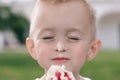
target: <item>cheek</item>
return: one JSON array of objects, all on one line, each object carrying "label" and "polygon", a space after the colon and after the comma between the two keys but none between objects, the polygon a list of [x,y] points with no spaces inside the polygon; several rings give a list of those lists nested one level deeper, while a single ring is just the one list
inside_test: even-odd
[{"label": "cheek", "polygon": [[36,50],[36,55],[38,64],[42,67],[45,68],[49,58],[49,52],[50,54],[49,47],[43,44],[38,44],[37,46],[36,44],[35,52]]},{"label": "cheek", "polygon": [[50,48],[50,46],[41,42],[37,43],[35,46],[35,50],[38,55],[43,56],[43,57],[48,55]]},{"label": "cheek", "polygon": [[80,70],[78,69],[82,69],[81,68],[84,64],[85,63],[88,51],[88,48],[85,46],[77,46],[73,48],[72,49],[72,53],[74,66],[77,72],[78,71]]},{"label": "cheek", "polygon": [[84,45],[76,45],[75,47],[71,47],[73,48],[71,49],[74,57],[75,56],[78,57],[83,58],[87,55],[89,50],[88,46]]}]

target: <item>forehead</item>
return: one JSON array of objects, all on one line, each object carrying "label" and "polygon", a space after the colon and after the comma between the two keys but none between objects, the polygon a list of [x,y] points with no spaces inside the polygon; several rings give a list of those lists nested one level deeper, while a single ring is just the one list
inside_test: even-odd
[{"label": "forehead", "polygon": [[82,28],[86,28],[86,27],[90,26],[90,16],[88,11],[89,11],[85,3],[81,1],[71,1],[73,2],[63,3],[62,3],[58,5],[52,4],[54,5],[47,3],[40,3],[36,5],[32,18],[31,25],[32,29],[31,27],[32,30],[40,28],[42,28],[42,26],[49,26],[54,27],[52,26],[57,27],[76,27],[74,26],[78,27],[79,26],[82,30]]},{"label": "forehead", "polygon": [[36,8],[33,15],[32,19],[33,21],[33,17],[35,21],[36,19],[36,22],[42,23],[45,22],[52,23],[53,20],[54,22],[54,23],[58,21],[60,23],[62,21],[64,21],[65,24],[68,20],[70,24],[70,20],[72,22],[79,22],[77,23],[81,22],[81,23],[89,21],[89,14],[88,9],[85,3],[81,1],[71,1],[73,2],[63,3],[62,3],[58,5],[52,4],[54,5],[47,3],[43,3],[39,4],[34,8]]}]

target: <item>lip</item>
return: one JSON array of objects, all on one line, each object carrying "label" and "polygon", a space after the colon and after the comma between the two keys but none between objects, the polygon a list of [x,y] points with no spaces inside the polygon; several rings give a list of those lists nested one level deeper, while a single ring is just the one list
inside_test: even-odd
[{"label": "lip", "polygon": [[56,63],[64,63],[69,61],[70,59],[69,58],[61,57],[57,57],[50,60],[54,61]]}]

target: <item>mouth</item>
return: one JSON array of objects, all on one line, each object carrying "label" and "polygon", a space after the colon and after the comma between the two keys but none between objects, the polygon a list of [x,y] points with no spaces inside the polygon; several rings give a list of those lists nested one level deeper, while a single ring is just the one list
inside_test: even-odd
[{"label": "mouth", "polygon": [[56,58],[50,59],[56,63],[65,63],[69,61],[71,59],[62,57],[58,57]]}]

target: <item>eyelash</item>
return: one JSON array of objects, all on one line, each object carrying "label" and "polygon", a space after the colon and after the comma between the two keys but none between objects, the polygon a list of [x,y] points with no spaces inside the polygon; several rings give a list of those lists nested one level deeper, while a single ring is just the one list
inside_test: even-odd
[{"label": "eyelash", "polygon": [[43,37],[42,39],[46,40],[55,38],[53,37]]},{"label": "eyelash", "polygon": [[[54,40],[54,37],[50,36],[45,37],[41,38],[46,41],[50,41]],[[70,41],[76,41],[81,40],[77,37],[68,37],[67,39]]]},{"label": "eyelash", "polygon": [[75,40],[79,40],[79,38],[71,37],[67,37],[70,39]]}]

